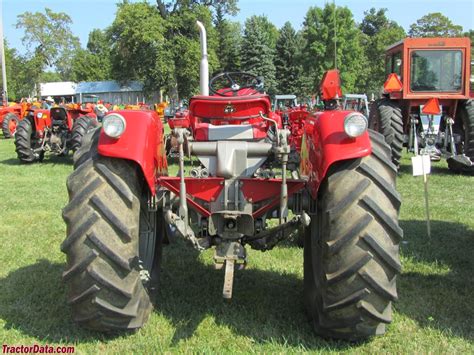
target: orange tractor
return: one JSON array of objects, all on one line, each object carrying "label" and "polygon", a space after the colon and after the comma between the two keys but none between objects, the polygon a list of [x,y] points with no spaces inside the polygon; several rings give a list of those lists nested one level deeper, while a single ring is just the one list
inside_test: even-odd
[{"label": "orange tractor", "polygon": [[403,146],[416,154],[429,154],[432,160],[447,159],[449,169],[455,172],[469,171],[474,169],[474,103],[470,96],[470,73],[471,67],[470,56],[471,44],[469,38],[407,38],[389,47],[386,53],[386,70],[388,77],[384,85],[384,97],[376,101],[371,110],[369,122],[369,127],[383,134],[387,142],[391,146],[393,162],[399,166]]},{"label": "orange tractor", "polygon": [[4,138],[8,139],[13,137],[16,131],[17,126],[19,121],[25,117],[31,105],[25,102],[20,104],[16,104],[0,108],[0,125]]}]

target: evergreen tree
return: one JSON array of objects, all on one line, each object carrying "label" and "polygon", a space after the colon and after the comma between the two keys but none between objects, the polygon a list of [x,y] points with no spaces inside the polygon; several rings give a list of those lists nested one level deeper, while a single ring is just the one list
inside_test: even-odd
[{"label": "evergreen tree", "polygon": [[275,63],[277,87],[279,93],[284,94],[300,94],[300,79],[302,72],[299,61],[299,57],[301,50],[298,46],[300,43],[297,33],[293,28],[290,22],[286,22],[279,32],[279,36],[276,45],[276,52]]},{"label": "evergreen tree", "polygon": [[273,35],[270,29],[272,25],[265,16],[251,16],[245,23],[244,34],[242,44],[242,53],[241,66],[243,71],[251,73],[263,77],[265,81],[265,91],[271,94],[276,94],[277,88],[275,77],[275,69],[274,60],[275,54],[273,46]]},{"label": "evergreen tree", "polygon": [[238,71],[240,68],[240,53],[242,37],[240,24],[237,22],[232,22],[224,18],[224,12],[221,8],[217,6],[215,18],[215,26],[218,37],[218,45],[216,49],[216,53],[219,61],[219,65],[218,72],[231,71]]}]

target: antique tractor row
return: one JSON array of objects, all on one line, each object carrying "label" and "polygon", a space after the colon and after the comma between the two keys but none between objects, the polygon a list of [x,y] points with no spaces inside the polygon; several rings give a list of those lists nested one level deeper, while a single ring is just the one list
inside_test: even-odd
[{"label": "antique tractor row", "polygon": [[20,121],[16,128],[15,139],[15,143],[17,155],[21,162],[26,163],[30,163],[43,160],[45,153],[63,156],[67,155],[71,151],[75,151],[81,146],[83,139],[87,132],[93,129],[98,125],[96,117],[93,112],[76,107],[64,108],[66,107],[54,107],[49,110],[43,109],[29,110],[24,119]]},{"label": "antique tractor row", "polygon": [[448,168],[455,172],[474,171],[474,103],[470,95],[470,79],[471,63],[470,59],[471,45],[469,38],[408,38],[389,47],[386,54],[386,70],[388,77],[384,86],[385,93],[383,98],[376,101],[371,110],[369,127],[383,134],[387,142],[391,147],[393,161],[398,167],[404,145],[415,154],[428,154],[434,160],[438,160],[442,157],[447,158]]},{"label": "antique tractor row", "polygon": [[[322,83],[326,106],[324,111],[307,114],[300,151],[291,149],[289,124],[271,109],[270,97],[263,93],[263,79],[244,73],[224,73],[213,78],[209,85],[205,28],[198,22],[202,47],[200,94],[191,98],[183,120],[189,123],[188,127],[175,127],[172,132],[178,146],[179,176],[168,176],[162,123],[156,112],[127,110],[110,112],[104,119],[102,128],[88,133],[84,145],[75,153],[75,169],[66,182],[70,201],[62,211],[68,234],[60,247],[68,258],[63,277],[68,286],[68,302],[71,306],[74,320],[86,328],[104,332],[138,329],[144,325],[152,309],[152,300],[158,288],[167,286],[159,283],[163,244],[175,238],[185,238],[197,251],[215,247],[214,261],[217,267],[224,270],[223,298],[232,298],[234,271],[245,267],[247,260],[246,247],[266,251],[296,232],[304,234],[304,301],[315,331],[323,336],[353,340],[383,333],[392,316],[391,303],[397,299],[396,278],[400,272],[399,243],[403,233],[398,224],[400,197],[395,188],[396,168],[390,158],[390,149],[380,134],[367,130],[368,120],[358,112],[337,110],[333,102],[340,91],[336,70],[326,75]],[[193,177],[185,169],[185,154],[199,161],[200,174]]]}]

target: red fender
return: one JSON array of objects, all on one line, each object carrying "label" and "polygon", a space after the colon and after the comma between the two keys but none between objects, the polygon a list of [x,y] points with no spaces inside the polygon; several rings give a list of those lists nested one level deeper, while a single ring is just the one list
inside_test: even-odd
[{"label": "red fender", "polygon": [[106,136],[102,128],[99,136],[98,151],[99,154],[107,157],[127,159],[135,162],[139,165],[152,194],[155,194],[156,190],[155,182],[158,176],[167,175],[167,164],[164,147],[164,133],[163,126],[159,117],[155,111],[127,110],[111,111],[111,113],[119,113],[126,119],[126,128],[122,136],[117,139]]},{"label": "red fender", "polygon": [[344,130],[344,118],[354,111],[347,111],[333,110],[313,113],[306,121],[301,153],[301,163],[300,167],[301,175],[308,179],[308,188],[313,198],[316,198],[319,187],[327,172],[330,166],[336,162],[351,159],[360,158],[371,154],[371,145],[368,131],[356,138],[349,137]]},{"label": "red fender", "polygon": [[[39,137],[43,137],[44,131],[46,127],[50,127],[51,125],[51,119],[50,110],[46,109],[30,109],[29,111],[33,116],[34,121],[34,125],[36,133]],[[41,117],[37,117],[39,113],[41,113]]]}]

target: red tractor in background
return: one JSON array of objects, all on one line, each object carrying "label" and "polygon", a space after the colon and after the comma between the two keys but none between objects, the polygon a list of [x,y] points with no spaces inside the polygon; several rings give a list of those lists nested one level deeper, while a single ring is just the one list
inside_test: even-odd
[{"label": "red tractor in background", "polygon": [[474,103],[470,96],[470,73],[471,65],[470,58],[471,44],[469,38],[407,38],[389,47],[386,53],[386,70],[388,77],[384,85],[384,97],[376,101],[371,110],[369,127],[383,134],[387,142],[391,146],[393,163],[399,166],[403,145],[416,154],[429,154],[433,160],[439,160],[443,155],[447,160],[449,169],[455,172],[474,170]]},{"label": "red tractor in background", "polygon": [[31,106],[31,105],[26,103],[16,104],[11,106],[1,107],[0,110],[0,126],[2,130],[3,137],[7,139],[13,137],[16,131],[16,128],[20,120],[24,118]]},{"label": "red tractor in background", "polygon": [[[85,328],[105,332],[137,329],[144,325],[152,309],[152,300],[159,285],[163,244],[175,238],[185,238],[197,251],[215,247],[215,266],[224,270],[223,298],[232,298],[234,270],[245,268],[247,261],[246,246],[265,252],[297,231],[304,233],[304,301],[315,331],[322,336],[353,340],[383,333],[392,316],[391,303],[397,299],[396,278],[400,272],[399,243],[403,233],[398,224],[400,197],[395,188],[396,169],[390,158],[390,149],[380,134],[367,130],[367,119],[359,112],[338,110],[336,101],[341,89],[337,71],[332,71],[323,78],[322,87],[326,110],[309,114],[305,122],[301,152],[296,154],[299,161],[292,161],[289,140],[291,133],[281,116],[272,111],[269,96],[263,93],[263,79],[247,73],[221,73],[209,82],[205,27],[198,21],[201,38],[200,95],[192,97],[182,120],[189,122],[189,127],[175,127],[172,133],[178,143],[179,161],[179,176],[168,176],[162,121],[155,111],[122,110],[110,112],[104,119],[102,128],[89,133],[84,144],[75,154],[75,169],[67,181],[69,202],[62,212],[67,226],[67,235],[60,248],[68,257],[63,279],[68,285],[68,303],[72,308],[73,319]],[[206,173],[193,178],[185,168],[185,153],[199,162],[199,168]]]},{"label": "red tractor in background", "polygon": [[299,152],[301,149],[302,139],[304,132],[304,126],[306,119],[310,113],[306,105],[299,105],[295,95],[275,95],[273,111],[282,117],[283,120],[290,130],[289,143],[292,148]]},{"label": "red tractor in background", "polygon": [[69,151],[75,151],[80,148],[85,134],[98,126],[96,114],[90,109],[83,109],[77,105],[70,105],[67,107],[54,107],[49,110],[43,109],[29,110],[25,118],[19,122],[15,136],[15,143],[17,155],[21,162],[26,163],[31,163],[37,161],[42,161],[46,152],[59,156],[67,155]]}]

